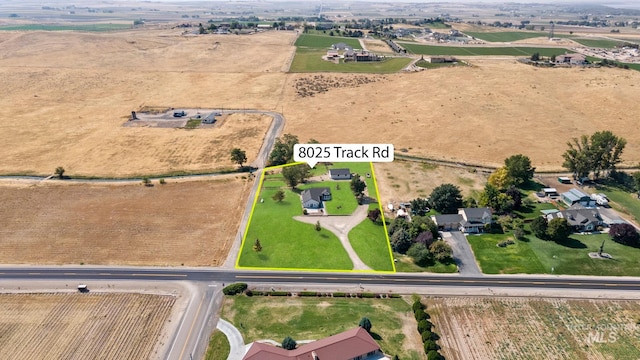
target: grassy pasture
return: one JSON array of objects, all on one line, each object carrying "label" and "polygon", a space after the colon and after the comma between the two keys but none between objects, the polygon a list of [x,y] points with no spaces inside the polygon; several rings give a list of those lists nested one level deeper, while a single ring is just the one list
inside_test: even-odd
[{"label": "grassy pasture", "polygon": [[204,360],[226,360],[230,352],[230,345],[227,338],[225,334],[218,330],[215,330],[212,335],[210,339],[208,347]]},{"label": "grassy pasture", "polygon": [[606,39],[589,39],[577,38],[573,38],[572,40],[581,44],[588,47],[597,48],[613,48],[617,45],[623,43],[623,41],[618,41]]},{"label": "grassy pasture", "polygon": [[366,219],[349,232],[349,241],[361,260],[372,269],[380,271],[394,271],[394,267],[392,261],[389,246],[384,227],[381,221],[375,223]]},{"label": "grassy pasture", "polygon": [[375,62],[352,62],[344,63],[342,61],[338,64],[321,59],[326,52],[315,48],[304,48],[298,47],[295,56],[290,67],[289,72],[295,73],[314,72],[330,72],[353,73],[394,73],[399,71],[411,62],[411,58],[391,58]]},{"label": "grassy pasture", "polygon": [[94,32],[99,32],[119,30],[131,29],[132,25],[128,24],[93,24],[71,25],[56,25],[34,24],[25,24],[23,25],[18,25],[0,26],[0,31],[71,31]]},{"label": "grassy pasture", "polygon": [[539,32],[510,31],[508,32],[466,32],[465,30],[464,34],[471,36],[475,38],[490,42],[509,42],[539,37],[547,36],[547,33]]},{"label": "grassy pasture", "polygon": [[523,47],[463,47],[443,46],[421,45],[415,44],[401,43],[407,50],[419,55],[441,55],[464,56],[530,56],[537,51],[542,56],[550,56],[570,52],[569,50],[562,48]]},{"label": "grassy pasture", "polygon": [[296,41],[295,44],[296,47],[302,47],[317,48],[326,49],[330,47],[334,44],[342,42],[355,49],[360,49],[361,47],[360,43],[357,39],[351,38],[318,35],[306,34],[301,34]]},{"label": "grassy pasture", "polygon": [[[238,327],[246,342],[264,339],[270,339],[280,342],[287,336],[292,336],[295,340],[320,339],[356,327],[360,319],[365,316],[371,319],[373,336],[378,342],[384,352],[388,354],[397,354],[402,359],[421,359],[418,354],[423,353],[421,349],[415,347],[416,339],[419,335],[415,329],[415,324],[409,304],[402,299],[360,299],[304,297],[300,298],[281,298],[256,296],[252,297],[237,296],[225,298],[221,316]],[[404,323],[410,323],[412,339],[408,339],[403,330]],[[421,345],[419,337],[417,345]]]}]

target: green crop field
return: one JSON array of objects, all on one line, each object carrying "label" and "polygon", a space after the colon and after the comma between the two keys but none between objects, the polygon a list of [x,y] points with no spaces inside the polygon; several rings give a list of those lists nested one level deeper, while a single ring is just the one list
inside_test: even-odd
[{"label": "green crop field", "polygon": [[295,43],[295,47],[303,47],[314,48],[327,49],[331,47],[331,45],[342,42],[355,49],[361,49],[360,43],[357,39],[341,37],[305,34],[301,34]]},{"label": "green crop field", "polygon": [[295,73],[312,72],[330,72],[353,73],[394,73],[399,71],[411,62],[411,58],[389,58],[381,61],[371,62],[349,62],[345,63],[341,61],[337,64],[322,59],[322,56],[326,54],[326,51],[313,48],[298,47],[290,68],[289,72]]},{"label": "green crop field", "polygon": [[[239,329],[246,343],[268,338],[280,342],[288,335],[297,340],[319,339],[357,327],[361,317],[368,317],[372,324],[371,332],[385,354],[397,355],[402,359],[425,359],[423,349],[408,349],[404,340],[403,324],[408,321],[412,331],[416,331],[410,305],[403,299],[357,299],[322,297],[287,297],[283,298],[258,296],[248,297],[243,295],[225,297],[221,317],[231,322]],[[408,319],[406,314],[411,314]]]},{"label": "green crop field", "polygon": [[531,38],[542,37],[547,36],[547,33],[539,32],[534,32],[514,31],[512,32],[463,32],[467,35],[479,39],[490,42],[509,42],[527,39]]},{"label": "green crop field", "polygon": [[477,47],[467,46],[463,47],[445,46],[422,45],[406,43],[401,43],[407,50],[419,55],[438,55],[461,56],[530,56],[536,52],[543,56],[548,56],[557,55],[565,53],[571,53],[572,51],[562,48],[549,48],[527,47]]},{"label": "green crop field", "polygon": [[572,38],[572,40],[581,44],[588,47],[595,48],[613,48],[617,45],[623,43],[623,41],[618,41],[606,39],[590,39],[576,38]]},{"label": "green crop field", "polygon": [[132,24],[94,24],[72,25],[53,25],[31,24],[22,25],[0,26],[0,31],[73,31],[96,32],[130,29],[132,28]]}]

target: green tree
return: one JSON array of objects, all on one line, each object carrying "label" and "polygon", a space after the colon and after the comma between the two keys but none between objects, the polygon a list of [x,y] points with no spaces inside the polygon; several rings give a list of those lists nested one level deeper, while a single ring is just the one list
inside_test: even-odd
[{"label": "green tree", "polygon": [[282,174],[286,182],[291,188],[295,188],[298,184],[304,182],[310,175],[310,167],[306,164],[298,164],[300,165],[287,166],[282,169]]},{"label": "green tree", "polygon": [[143,177],[142,179],[142,183],[144,186],[148,186],[148,187],[152,186],[151,180],[147,177]]},{"label": "green tree", "polygon": [[437,238],[439,235],[437,225],[432,221],[430,217],[426,216],[416,216],[418,215],[412,217],[411,221],[409,224],[409,234],[413,242],[418,236],[418,235],[424,232],[429,232],[432,234],[432,238]]},{"label": "green tree", "polygon": [[438,350],[438,347],[434,340],[428,340],[424,342],[424,347],[425,353],[427,353],[428,355],[429,352]]},{"label": "green tree", "polygon": [[371,210],[370,211],[369,209],[367,217],[373,222],[377,222],[380,219],[381,215],[381,211],[377,208]]},{"label": "green tree", "polygon": [[369,333],[371,332],[372,325],[370,319],[366,317],[363,317],[360,321],[358,325],[360,327],[364,329]]},{"label": "green tree", "polygon": [[535,168],[531,166],[531,162],[530,158],[526,156],[521,154],[517,154],[505,159],[505,167],[507,170],[509,176],[514,182],[517,185],[524,183],[532,179],[535,171]]},{"label": "green tree", "polygon": [[319,220],[316,223],[314,229],[315,227],[315,230],[319,232],[319,230],[320,232],[322,228],[320,223]]},{"label": "green tree", "polygon": [[417,328],[419,333],[421,334],[427,331],[431,331],[433,325],[430,321],[425,319],[418,322]]},{"label": "green tree", "polygon": [[448,262],[452,260],[452,250],[450,246],[443,240],[439,240],[434,242],[429,248],[435,259],[440,262],[444,263]]},{"label": "green tree", "polygon": [[632,175],[635,186],[636,191],[639,193],[640,193],[640,171],[638,172],[634,172],[633,175]]},{"label": "green tree", "polygon": [[566,144],[570,147],[563,155],[564,161],[562,166],[566,168],[572,172],[574,176],[578,178],[587,177],[593,168],[593,159],[591,155],[591,146],[589,138],[587,135],[583,135],[579,138],[574,138]]},{"label": "green tree", "polygon": [[253,246],[253,250],[257,252],[258,252],[262,251],[262,247],[259,239],[257,237],[256,240]]},{"label": "green tree", "polygon": [[285,164],[293,160],[293,149],[295,144],[300,143],[297,137],[291,134],[284,134],[281,138],[277,138],[274,144],[274,146],[269,156],[269,165],[273,166]]},{"label": "green tree", "polygon": [[282,348],[288,350],[293,350],[297,347],[297,343],[296,342],[292,337],[288,336],[283,340],[282,344]]},{"label": "green tree", "polygon": [[539,52],[536,52],[531,55],[531,61],[540,61],[540,56]]},{"label": "green tree", "polygon": [[241,167],[247,161],[246,152],[242,150],[239,148],[235,148],[231,150],[231,161],[238,164]]},{"label": "green tree", "polygon": [[560,242],[564,241],[571,235],[572,231],[570,226],[565,218],[555,218],[548,222],[547,234],[548,238],[556,242]]},{"label": "green tree", "polygon": [[206,32],[206,31],[203,26],[201,22],[199,25],[199,34],[205,34]]},{"label": "green tree", "polygon": [[432,190],[429,198],[429,202],[435,210],[443,214],[452,214],[457,213],[457,209],[462,206],[462,197],[460,189],[456,186],[452,184],[442,184]]},{"label": "green tree", "polygon": [[539,217],[534,218],[532,222],[530,223],[530,227],[532,231],[535,236],[541,239],[547,239],[547,232],[548,224],[547,220],[543,217],[541,216],[537,216]]},{"label": "green tree", "polygon": [[415,215],[423,216],[426,215],[429,210],[429,204],[427,200],[428,199],[421,198],[417,198],[410,201],[411,208],[411,212]]},{"label": "green tree", "polygon": [[399,229],[393,233],[390,240],[392,248],[396,252],[403,254],[408,250],[412,243],[408,232],[403,229]]},{"label": "green tree", "polygon": [[569,148],[563,155],[564,161],[563,166],[573,172],[574,176],[579,178],[586,177],[593,171],[596,180],[604,172],[607,176],[621,161],[621,156],[626,144],[626,140],[613,134],[611,131],[602,131],[593,133],[591,136],[583,135],[579,138],[573,138],[568,144]]},{"label": "green tree", "polygon": [[272,198],[274,201],[281,202],[284,200],[285,196],[285,195],[284,191],[280,189],[274,194]]},{"label": "green tree", "polygon": [[60,166],[56,168],[54,173],[59,179],[63,179],[64,177],[65,170],[64,167]]},{"label": "green tree", "polygon": [[501,227],[504,233],[508,232],[511,228],[512,220],[514,219],[510,216],[508,215],[502,215],[498,217],[497,222]]},{"label": "green tree", "polygon": [[445,360],[445,358],[436,350],[431,350],[427,352],[427,360]]},{"label": "green tree", "polygon": [[407,255],[411,257],[416,265],[423,267],[428,266],[433,264],[433,257],[431,253],[428,249],[426,245],[421,243],[415,243],[407,250]]},{"label": "green tree", "polygon": [[356,175],[351,179],[350,187],[356,197],[360,197],[363,195],[364,191],[366,188],[366,182],[362,181],[362,180],[358,174],[354,174]]},{"label": "green tree", "polygon": [[481,193],[479,202],[480,206],[484,206],[489,207],[497,214],[504,214],[509,212],[513,210],[514,204],[514,200],[505,193],[500,192],[498,188],[489,183],[485,185],[484,191]]}]

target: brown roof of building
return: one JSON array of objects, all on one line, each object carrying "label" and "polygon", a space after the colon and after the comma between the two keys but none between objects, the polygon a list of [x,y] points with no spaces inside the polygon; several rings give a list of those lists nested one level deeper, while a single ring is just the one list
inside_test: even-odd
[{"label": "brown roof of building", "polygon": [[257,343],[253,343],[243,360],[314,360],[312,353],[316,354],[318,359],[347,360],[376,351],[381,350],[376,342],[367,331],[360,327],[359,327],[310,343],[301,346],[294,350],[289,351],[266,344]]}]

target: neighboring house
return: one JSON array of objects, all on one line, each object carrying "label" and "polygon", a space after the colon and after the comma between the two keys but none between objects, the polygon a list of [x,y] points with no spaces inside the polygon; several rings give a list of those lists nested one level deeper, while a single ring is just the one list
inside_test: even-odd
[{"label": "neighboring house", "polygon": [[565,218],[574,231],[579,232],[588,232],[595,231],[599,226],[603,226],[604,222],[598,210],[593,208],[586,208],[578,204],[576,204],[568,209],[547,214],[546,215],[547,222],[555,218]]},{"label": "neighboring house", "polygon": [[327,52],[326,57],[329,59],[334,59],[339,57],[339,53],[338,50],[333,49],[329,49]]},{"label": "neighboring house", "polygon": [[359,327],[310,343],[302,345],[293,350],[287,350],[268,344],[253,342],[242,360],[355,360],[388,360],[389,358],[384,355],[376,342],[367,331],[362,328]]},{"label": "neighboring house", "polygon": [[339,169],[330,169],[329,172],[330,178],[333,180],[350,180],[352,176],[350,169],[346,168],[341,168]]},{"label": "neighboring house", "polygon": [[585,56],[581,54],[573,53],[574,54],[570,54],[556,55],[555,62],[557,64],[583,65],[586,63],[586,58]]},{"label": "neighboring house", "polygon": [[484,207],[486,208],[467,208],[459,209],[458,213],[462,216],[463,219],[460,223],[460,230],[466,233],[476,233],[483,232],[485,224],[491,224],[492,220],[492,212],[490,208]]},{"label": "neighboring house", "polygon": [[461,221],[464,220],[461,214],[445,214],[443,215],[432,215],[431,218],[437,226],[439,231],[444,231],[459,230]]},{"label": "neighboring house", "polygon": [[457,59],[453,57],[430,57],[426,60],[430,63],[452,63],[457,61]]},{"label": "neighboring house", "polygon": [[304,208],[314,209],[323,208],[323,202],[326,201],[331,200],[331,193],[329,188],[312,188],[304,190],[301,194],[302,204]]},{"label": "neighboring house", "polygon": [[592,199],[591,196],[579,190],[580,189],[573,188],[566,192],[561,194],[561,198],[564,203],[569,206],[576,205],[574,204],[579,204],[586,207],[592,207],[596,205],[596,200]]},{"label": "neighboring house", "polygon": [[345,43],[341,42],[332,45],[331,48],[337,50],[353,50],[353,48]]}]

